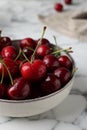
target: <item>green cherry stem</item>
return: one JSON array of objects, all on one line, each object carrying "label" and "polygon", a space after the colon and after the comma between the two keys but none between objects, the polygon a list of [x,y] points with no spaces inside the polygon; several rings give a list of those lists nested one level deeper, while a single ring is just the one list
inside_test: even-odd
[{"label": "green cherry stem", "polygon": [[25,54],[20,47],[19,52],[15,60],[13,61],[15,61],[20,57],[21,53],[27,61],[30,62],[26,55]]},{"label": "green cherry stem", "polygon": [[58,47],[57,40],[55,36],[53,36],[56,46],[57,47]]},{"label": "green cherry stem", "polygon": [[7,71],[12,85],[14,84],[11,74],[7,66],[2,59],[1,63],[3,64]]},{"label": "green cherry stem", "polygon": [[20,48],[17,56],[14,61],[15,61],[20,57],[21,53],[21,49]]},{"label": "green cherry stem", "polygon": [[35,50],[30,47],[26,47],[26,49],[27,49],[34,52],[34,51]]},{"label": "green cherry stem", "polygon": [[2,84],[3,83],[4,75],[4,66],[2,64],[2,74],[0,83]]},{"label": "green cherry stem", "polygon": [[21,52],[25,59],[29,62],[30,62],[30,61],[22,50],[21,48]]},{"label": "green cherry stem", "polygon": [[65,52],[68,53],[73,52],[72,49],[72,47],[70,47],[66,49],[61,49],[53,52],[50,54],[56,54],[61,52]]},{"label": "green cherry stem", "polygon": [[35,54],[37,49],[41,44],[43,38],[47,27],[45,25],[43,28],[42,34],[40,40],[39,40],[37,45],[32,55],[31,60],[31,64],[34,60]]}]

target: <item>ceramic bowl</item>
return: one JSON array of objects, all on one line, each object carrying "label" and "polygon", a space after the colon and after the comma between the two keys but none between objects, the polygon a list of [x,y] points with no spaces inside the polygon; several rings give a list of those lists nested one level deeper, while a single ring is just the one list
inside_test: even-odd
[{"label": "ceramic bowl", "polygon": [[[33,99],[23,100],[17,100],[19,101],[13,100],[8,100],[0,99],[0,115],[4,116],[17,117],[24,117],[31,116],[35,115],[40,114],[49,110],[53,108],[62,102],[68,95],[73,85],[74,79],[74,75],[71,80],[61,89],[49,95],[42,97]],[[12,42],[15,44],[16,43],[17,45],[17,41]],[[72,58],[71,55],[70,57]]]}]

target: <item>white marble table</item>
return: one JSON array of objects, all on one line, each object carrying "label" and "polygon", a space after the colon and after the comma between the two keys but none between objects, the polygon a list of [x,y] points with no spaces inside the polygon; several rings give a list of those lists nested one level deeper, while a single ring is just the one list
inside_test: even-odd
[{"label": "white marble table", "polygon": [[[69,96],[65,99],[63,103],[62,103],[58,106],[50,111],[43,114],[32,117],[21,118],[1,117],[0,118],[0,130],[51,130],[87,130],[87,103],[86,98],[87,100],[87,93],[86,95],[87,89],[87,55],[86,57],[87,49],[87,42],[81,42],[77,39],[72,39],[68,37],[63,36],[60,34],[48,28],[46,33],[45,36],[46,37],[53,42],[53,40],[52,36],[54,35],[57,37],[59,45],[63,47],[68,47],[72,46],[74,52],[73,55],[74,58],[78,67],[78,71],[76,74],[75,82],[72,90]],[[3,31],[2,35],[7,35],[11,37],[13,39],[17,39],[27,37],[39,38],[40,36],[43,25],[39,20],[37,16],[39,14],[46,14],[54,12],[53,7],[54,3],[59,0],[14,0],[16,1],[8,0],[0,0],[0,27]],[[78,3],[68,7],[66,6],[65,5],[66,10],[67,8],[71,9],[84,6],[86,7],[87,3],[87,0],[73,0]]]}]

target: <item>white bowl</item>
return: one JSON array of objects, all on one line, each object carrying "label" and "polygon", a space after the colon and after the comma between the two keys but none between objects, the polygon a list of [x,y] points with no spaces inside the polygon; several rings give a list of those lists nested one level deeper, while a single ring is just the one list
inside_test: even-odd
[{"label": "white bowl", "polygon": [[0,115],[4,116],[17,117],[23,117],[36,115],[47,111],[53,108],[62,102],[68,95],[73,85],[74,79],[74,75],[71,80],[64,86],[65,87],[49,95],[42,97],[34,99],[22,100],[14,101],[16,100],[8,100],[0,99]]}]

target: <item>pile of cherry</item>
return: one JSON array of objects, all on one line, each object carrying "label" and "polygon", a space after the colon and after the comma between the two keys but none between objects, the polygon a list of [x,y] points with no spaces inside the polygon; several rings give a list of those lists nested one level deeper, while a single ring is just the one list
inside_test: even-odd
[{"label": "pile of cherry", "polygon": [[[36,40],[35,40],[31,38],[26,38],[22,40],[19,41],[19,47],[15,47],[12,43],[11,39],[8,37],[0,37],[0,80],[1,78],[0,85],[0,98],[2,99],[15,100],[20,100],[37,98],[43,96],[50,94],[61,89],[62,88],[69,82],[73,75],[72,73],[73,63],[69,56],[62,53],[67,52],[71,52],[71,48],[61,50],[56,44],[55,46],[50,43],[46,38],[43,38],[46,28],[47,27],[44,27],[42,35],[40,39]],[[56,43],[56,40],[54,36],[55,41]]]}]

